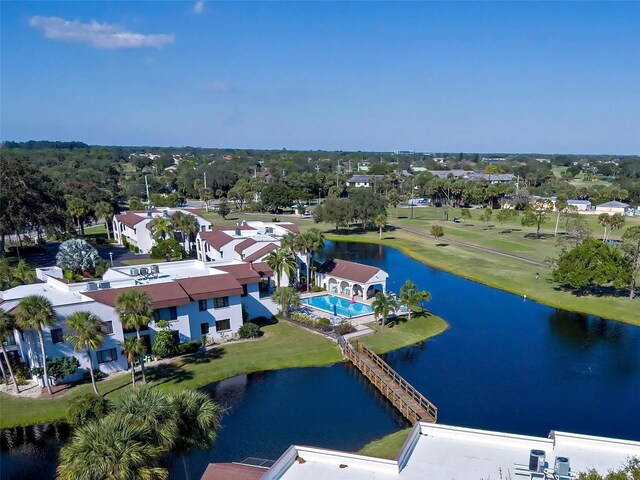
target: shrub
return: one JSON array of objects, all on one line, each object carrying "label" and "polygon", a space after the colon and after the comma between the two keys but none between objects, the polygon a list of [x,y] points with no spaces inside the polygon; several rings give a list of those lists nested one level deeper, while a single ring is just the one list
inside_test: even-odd
[{"label": "shrub", "polygon": [[11,356],[10,361],[14,375],[15,375],[18,385],[25,385],[32,374],[27,366],[19,357],[15,356]]},{"label": "shrub", "polygon": [[[102,371],[98,369],[94,369],[93,371],[94,377],[96,381],[99,380],[105,376],[105,375]],[[83,379],[88,382],[91,378],[91,377],[90,373],[88,368],[83,375]]]},{"label": "shrub", "polygon": [[101,396],[97,396],[92,393],[87,393],[71,400],[66,411],[66,422],[73,426],[80,426],[88,422],[101,418],[109,413],[110,407],[108,401]]},{"label": "shrub", "polygon": [[176,240],[172,238],[160,240],[152,247],[150,254],[151,258],[158,259],[164,259],[168,260],[173,259],[182,259],[185,255],[184,247]]},{"label": "shrub", "polygon": [[76,238],[64,242],[60,245],[58,253],[56,255],[56,265],[60,267],[64,270],[70,270],[76,274],[87,272],[95,273],[96,265],[100,258],[95,248],[88,244],[85,240]]},{"label": "shrub", "polygon": [[73,375],[79,367],[80,364],[77,358],[72,356],[60,357],[52,359],[47,359],[48,377],[56,383],[63,380],[68,376]]},{"label": "shrub", "polygon": [[334,326],[334,330],[341,335],[345,335],[349,333],[351,333],[355,331],[355,329],[351,323],[346,321]]},{"label": "shrub", "polygon": [[238,336],[242,339],[255,338],[260,336],[261,332],[259,327],[255,323],[249,322],[242,325],[238,330]]},{"label": "shrub", "polygon": [[182,355],[183,354],[188,354],[197,352],[200,347],[200,343],[195,340],[191,340],[177,345],[177,350],[178,354]]},{"label": "shrub", "polygon": [[324,328],[329,327],[331,324],[330,320],[327,318],[321,318],[318,322],[319,325]]},{"label": "shrub", "polygon": [[161,329],[156,333],[153,345],[152,346],[152,353],[157,356],[163,358],[170,356],[176,353],[176,340],[171,330],[169,323],[165,320],[157,321],[155,325]]},{"label": "shrub", "polygon": [[325,318],[317,320],[310,316],[299,312],[295,312],[291,314],[289,319],[297,323],[299,323],[317,330],[325,331],[329,330],[330,321]]},{"label": "shrub", "polygon": [[322,287],[317,285],[312,285],[311,288],[311,292],[320,292],[325,291],[325,288]]}]

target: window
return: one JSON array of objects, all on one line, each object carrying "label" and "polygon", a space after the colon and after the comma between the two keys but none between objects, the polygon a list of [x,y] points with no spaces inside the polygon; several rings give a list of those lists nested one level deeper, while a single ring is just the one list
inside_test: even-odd
[{"label": "window", "polygon": [[220,332],[221,331],[226,331],[231,329],[230,323],[230,319],[226,319],[222,320],[216,321],[216,331]]},{"label": "window", "polygon": [[206,231],[206,225],[201,225],[200,227],[202,232]]},{"label": "window", "polygon": [[246,297],[248,294],[248,286],[247,284],[243,284],[242,286],[243,290],[242,297]]},{"label": "window", "polygon": [[177,320],[177,307],[173,306],[171,307],[159,309],[154,311],[154,321],[164,320],[171,321]]},{"label": "window", "polygon": [[14,336],[15,335],[11,334],[1,343],[6,346],[12,346],[16,345],[16,341]]},{"label": "window", "polygon": [[200,300],[198,301],[198,305],[199,311],[203,311],[207,310],[207,301],[206,299],[204,300]]},{"label": "window", "polygon": [[103,321],[101,326],[100,328],[100,332],[105,335],[108,335],[113,334],[113,328],[112,321]]},{"label": "window", "polygon": [[177,318],[177,307],[174,306],[167,308],[168,312],[169,320],[176,320]]},{"label": "window", "polygon": [[63,342],[63,338],[62,329],[58,328],[59,329],[51,329],[51,333],[52,341],[54,344]]},{"label": "window", "polygon": [[213,299],[214,307],[215,308],[219,308],[228,307],[229,305],[229,298],[227,297],[223,297],[221,298],[217,298]]},{"label": "window", "polygon": [[[125,328],[123,325],[123,333],[132,333],[136,332],[136,329],[134,328]],[[146,331],[150,328],[147,326],[141,326],[140,329],[141,332]],[[154,317],[159,320],[157,311],[154,312]]]},{"label": "window", "polygon": [[207,335],[209,332],[210,327],[208,322],[204,322],[202,323],[201,324],[201,335]]},{"label": "window", "polygon": [[99,364],[116,361],[117,359],[117,351],[115,347],[110,349],[96,351],[97,360]]}]

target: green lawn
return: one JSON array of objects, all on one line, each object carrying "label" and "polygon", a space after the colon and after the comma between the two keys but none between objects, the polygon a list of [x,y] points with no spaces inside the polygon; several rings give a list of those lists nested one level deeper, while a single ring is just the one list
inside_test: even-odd
[{"label": "green lawn", "polygon": [[402,446],[408,437],[412,429],[408,428],[396,432],[371,442],[366,445],[359,451],[356,453],[363,455],[394,460],[398,454]]},{"label": "green lawn", "polygon": [[[207,384],[237,375],[260,371],[331,364],[342,360],[337,345],[323,337],[286,322],[280,322],[276,324],[263,327],[265,334],[263,338],[254,341],[230,344],[213,349],[206,354],[197,354],[177,358],[170,362],[156,367],[148,368],[148,375],[155,387],[167,390],[201,387]],[[69,400],[83,393],[89,392],[91,388],[90,383],[73,388],[61,398],[42,400],[16,398],[5,394],[0,394],[0,428],[51,422],[63,419]],[[130,387],[130,375],[122,375],[98,383],[99,391],[108,398]]]},{"label": "green lawn", "polygon": [[405,318],[400,318],[399,323],[394,325],[392,328],[379,326],[374,322],[366,325],[376,331],[375,333],[361,337],[357,337],[357,341],[364,344],[376,353],[380,354],[418,343],[444,332],[448,326],[444,320],[428,312],[422,313],[414,314],[410,322]]}]

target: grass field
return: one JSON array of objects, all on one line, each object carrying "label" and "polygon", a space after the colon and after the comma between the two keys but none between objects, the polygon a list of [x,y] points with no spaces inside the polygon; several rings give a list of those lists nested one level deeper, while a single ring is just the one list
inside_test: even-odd
[{"label": "grass field", "polygon": [[376,331],[375,333],[361,337],[357,337],[357,341],[364,344],[376,353],[380,354],[384,353],[418,343],[444,332],[448,326],[444,320],[428,312],[413,314],[411,321],[409,321],[405,318],[400,318],[398,322],[392,328],[380,326],[374,322],[366,325]]},{"label": "grass field", "polygon": [[[253,341],[225,345],[203,353],[179,357],[169,362],[147,369],[147,374],[155,388],[169,390],[199,387],[237,375],[258,371],[331,364],[342,360],[337,344],[323,337],[286,322],[279,323],[263,327],[264,334],[263,338]],[[51,399],[23,399],[0,393],[0,428],[51,422],[64,419],[65,410],[70,400],[91,390],[90,383],[74,387],[63,397]],[[124,374],[98,383],[99,391],[107,398],[111,398],[130,386],[130,374]]]},{"label": "grass field", "polygon": [[391,460],[395,459],[412,429],[407,428],[373,441],[364,446],[361,450],[357,452],[358,454],[381,458],[389,459]]}]

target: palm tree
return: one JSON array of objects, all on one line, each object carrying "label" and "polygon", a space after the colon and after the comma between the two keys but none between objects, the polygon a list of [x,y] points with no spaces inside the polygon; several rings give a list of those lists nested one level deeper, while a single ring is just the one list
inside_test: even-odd
[{"label": "palm tree", "polygon": [[108,238],[110,241],[110,233],[109,224],[113,215],[113,208],[111,204],[105,201],[101,201],[96,204],[94,211],[97,218],[105,220],[105,224]]},{"label": "palm tree", "polygon": [[156,389],[143,388],[131,391],[127,394],[119,397],[112,402],[112,413],[118,416],[127,416],[137,423],[151,427],[156,434],[153,443],[167,449],[172,448],[178,436],[177,413],[168,394]]},{"label": "palm tree", "polygon": [[67,212],[71,217],[76,219],[78,228],[81,232],[82,236],[84,236],[84,218],[89,212],[89,208],[86,202],[82,199],[76,196],[70,195],[65,196],[65,200],[67,208]]},{"label": "palm tree", "polygon": [[603,213],[598,216],[597,222],[604,227],[604,230],[603,241],[606,240],[607,236],[607,227],[610,225],[611,217],[608,213]]},{"label": "palm tree", "polygon": [[265,261],[270,268],[272,268],[276,275],[277,279],[277,287],[280,288],[282,276],[285,275],[291,280],[296,272],[297,267],[297,263],[295,255],[291,249],[283,247],[277,249],[272,251],[265,257]]},{"label": "palm tree", "polygon": [[151,229],[153,236],[155,240],[165,239],[168,237],[173,237],[174,228],[172,224],[168,218],[158,217],[152,221]]},{"label": "palm tree", "polygon": [[[15,319],[7,312],[4,309],[0,308],[0,345],[6,365],[7,364],[10,376],[13,380],[14,386],[16,393],[20,393],[16,377],[13,372],[12,366],[7,353],[3,342],[14,335],[15,325]],[[6,377],[4,379],[6,384],[8,385]],[[2,372],[4,376],[4,370]]]},{"label": "palm tree", "polygon": [[99,420],[75,429],[71,439],[60,451],[60,462],[57,468],[57,480],[90,480],[94,479],[111,480],[159,480],[168,478],[167,470],[159,466],[162,455],[166,453],[167,449],[156,444],[156,432],[151,426],[135,421],[128,415],[109,415]]},{"label": "palm tree", "polygon": [[296,245],[300,251],[304,253],[306,257],[307,274],[306,283],[306,289],[309,290],[312,264],[312,259],[313,253],[321,249],[324,245],[324,235],[318,228],[312,228],[296,237]]},{"label": "palm tree", "polygon": [[429,292],[425,291],[418,291],[416,285],[408,279],[400,289],[400,302],[408,307],[408,319],[411,320],[413,307],[420,305],[422,306],[422,301],[429,301],[431,297]]},{"label": "palm tree", "polygon": [[41,363],[44,373],[44,381],[50,395],[53,394],[49,380],[46,358],[46,351],[42,328],[56,323],[56,317],[53,306],[50,300],[43,296],[39,295],[30,295],[22,299],[16,308],[16,318],[17,326],[23,329],[32,329],[37,332],[40,340],[41,352]]},{"label": "palm tree", "polygon": [[276,303],[281,307],[281,311],[284,317],[287,318],[289,317],[289,313],[291,308],[296,307],[300,305],[300,296],[293,286],[287,287],[278,287],[272,296],[272,300]]},{"label": "palm tree", "polygon": [[386,325],[388,317],[391,312],[397,311],[399,304],[397,300],[393,297],[389,296],[382,292],[378,292],[376,295],[374,300],[371,305],[373,307],[374,315],[378,319],[380,325]]},{"label": "palm tree", "polygon": [[200,228],[198,221],[195,216],[178,211],[171,216],[171,222],[173,229],[181,232],[183,237],[183,241],[185,245],[185,250],[190,251],[191,240],[192,236],[196,235]]},{"label": "palm tree", "polygon": [[64,336],[65,340],[73,345],[76,351],[80,351],[85,350],[89,359],[90,375],[93,389],[96,395],[99,395],[96,384],[93,361],[91,350],[97,350],[102,344],[103,338],[100,329],[103,321],[97,316],[88,311],[77,311],[67,317],[66,322],[67,326],[77,333]]},{"label": "palm tree", "polygon": [[[619,229],[623,227],[625,223],[625,219],[623,215],[619,213],[616,213],[610,217],[609,224],[610,228],[609,235],[613,232],[613,230]],[[608,235],[607,238],[609,237]]]},{"label": "palm tree", "polygon": [[135,387],[135,359],[142,355],[146,352],[146,348],[142,341],[136,338],[132,337],[127,337],[121,344],[122,350],[122,354],[126,357],[127,361],[131,366],[132,382],[132,386]]},{"label": "palm tree", "polygon": [[[150,295],[146,292],[138,290],[128,290],[118,295],[115,304],[115,309],[123,326],[128,329],[135,329],[137,338],[141,341],[140,333],[140,329],[147,326],[153,318],[154,312],[152,304],[153,301]],[[143,383],[146,383],[146,379],[143,356],[141,353],[140,359]]]},{"label": "palm tree", "polygon": [[13,277],[21,283],[24,284],[30,284],[35,282],[36,278],[35,269],[31,266],[23,259],[20,259],[13,271]]},{"label": "palm tree", "polygon": [[379,214],[375,219],[374,222],[375,226],[379,228],[379,237],[381,241],[382,239],[382,232],[387,223],[387,216],[383,214]]}]

